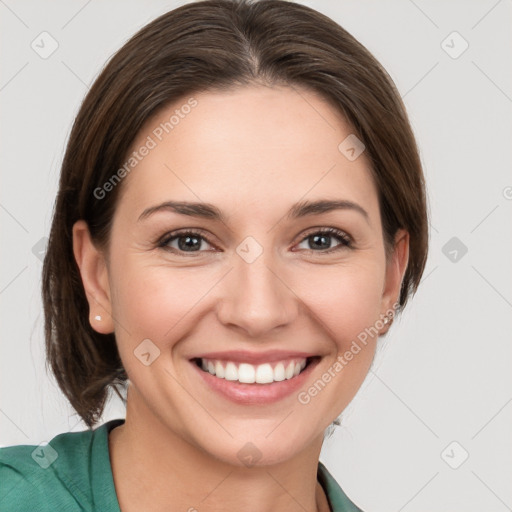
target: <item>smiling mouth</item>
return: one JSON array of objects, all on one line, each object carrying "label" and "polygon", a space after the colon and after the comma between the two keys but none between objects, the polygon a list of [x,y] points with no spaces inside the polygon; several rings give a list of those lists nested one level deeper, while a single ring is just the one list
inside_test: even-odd
[{"label": "smiling mouth", "polygon": [[281,361],[275,361],[256,365],[248,363],[244,363],[214,359],[198,358],[193,359],[196,365],[204,371],[220,379],[247,384],[270,384],[292,379],[301,373],[314,361],[320,359],[320,356],[312,356],[314,357],[285,359]]}]

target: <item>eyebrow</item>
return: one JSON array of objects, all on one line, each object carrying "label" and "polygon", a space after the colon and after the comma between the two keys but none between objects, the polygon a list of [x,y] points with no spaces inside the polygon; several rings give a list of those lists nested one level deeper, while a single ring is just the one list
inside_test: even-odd
[{"label": "eyebrow", "polygon": [[[145,209],[139,217],[138,221],[144,220],[153,214],[160,211],[172,211],[178,214],[220,221],[224,223],[226,219],[222,212],[215,205],[208,203],[177,201],[167,201],[161,204]],[[360,213],[369,223],[369,216],[366,210],[358,204],[348,200],[324,200],[308,201],[306,200],[295,204],[290,209],[285,216],[289,219],[296,219],[311,215],[317,215],[336,210],[350,210]]]}]

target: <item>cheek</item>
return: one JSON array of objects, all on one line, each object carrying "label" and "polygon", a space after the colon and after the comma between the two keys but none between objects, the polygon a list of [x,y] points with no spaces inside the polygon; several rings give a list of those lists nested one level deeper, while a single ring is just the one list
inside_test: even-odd
[{"label": "cheek", "polygon": [[159,372],[149,372],[143,355],[149,352],[152,360],[156,360],[165,365],[169,365],[169,357],[180,340],[187,337],[194,326],[195,315],[200,307],[198,303],[211,287],[211,279],[206,275],[191,271],[186,272],[159,266],[148,266],[134,261],[132,265],[120,265],[114,278],[115,290],[112,299],[113,314],[116,321],[115,331],[119,353],[124,366],[132,382],[141,388],[158,385]]},{"label": "cheek", "polygon": [[112,306],[114,318],[121,328],[116,329],[123,338],[129,334],[131,345],[139,343],[146,338],[154,340],[159,346],[165,340],[176,339],[184,319],[194,306],[211,286],[208,277],[191,269],[177,269],[162,265],[147,264],[140,255],[123,258],[118,257],[116,268],[112,270]]},{"label": "cheek", "polygon": [[329,353],[315,375],[298,394],[299,410],[304,416],[306,422],[316,417],[318,430],[324,429],[344,410],[354,397],[367,375],[375,353],[377,338],[377,334],[370,334],[370,330],[379,317],[384,275],[384,270],[377,260],[367,260],[356,264],[333,267],[317,267],[313,273],[309,272],[309,280],[302,276],[295,280],[295,286],[305,305],[309,310],[304,313],[314,320],[317,334],[323,338],[324,346]]},{"label": "cheek", "polygon": [[295,278],[293,288],[304,304],[309,310],[310,315],[327,330],[328,336],[335,339],[340,348],[354,339],[366,328],[374,324],[379,317],[384,277],[384,267],[374,263],[373,264],[332,267],[319,267],[315,270]]}]

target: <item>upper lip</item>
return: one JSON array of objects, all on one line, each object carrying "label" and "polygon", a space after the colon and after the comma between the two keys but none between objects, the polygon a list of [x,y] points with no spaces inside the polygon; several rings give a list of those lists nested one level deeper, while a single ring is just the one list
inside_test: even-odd
[{"label": "upper lip", "polygon": [[285,360],[294,358],[297,359],[314,357],[316,354],[306,352],[294,351],[274,350],[263,352],[253,352],[241,350],[235,351],[228,351],[210,352],[197,355],[191,358],[192,360],[202,358],[202,359],[231,361],[241,363],[250,363],[255,364]]}]

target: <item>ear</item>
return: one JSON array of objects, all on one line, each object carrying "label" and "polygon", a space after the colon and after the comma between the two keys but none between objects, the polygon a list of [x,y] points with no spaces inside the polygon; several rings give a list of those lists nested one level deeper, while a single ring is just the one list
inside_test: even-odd
[{"label": "ear", "polygon": [[112,308],[111,309],[110,289],[108,277],[108,269],[105,257],[102,251],[96,248],[92,241],[87,223],[83,220],[79,220],[74,224],[72,232],[73,236],[73,250],[75,259],[79,268],[82,280],[89,306],[89,321],[94,330],[102,334],[108,334],[114,332],[114,325],[111,314]]},{"label": "ear", "polygon": [[[386,266],[386,274],[382,297],[382,317],[386,316],[386,312],[393,311],[394,314],[396,310],[395,304],[399,301],[402,282],[407,268],[409,257],[409,233],[403,229],[399,229],[395,236],[393,249]],[[387,332],[393,320],[393,316],[381,332],[382,335]]]}]

